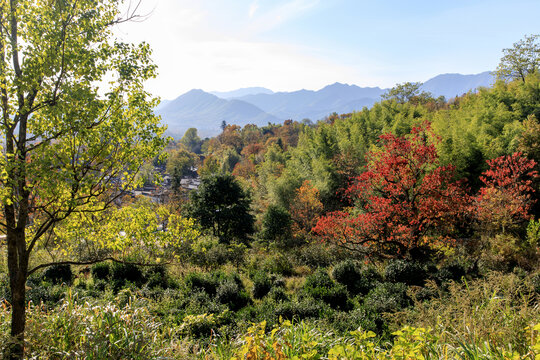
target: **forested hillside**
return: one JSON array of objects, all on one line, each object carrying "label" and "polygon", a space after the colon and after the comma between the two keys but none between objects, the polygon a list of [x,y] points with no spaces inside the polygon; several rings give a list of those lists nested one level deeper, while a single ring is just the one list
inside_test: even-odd
[{"label": "forested hillside", "polygon": [[[539,217],[540,105],[540,36],[532,35],[504,50],[494,85],[449,100],[431,95],[418,83],[399,83],[370,108],[346,114],[333,113],[318,121],[292,121],[262,126],[223,122],[219,136],[201,139],[196,128],[188,129],[178,142],[166,137],[154,110],[159,102],[144,90],[143,82],[156,74],[149,48],[111,41],[110,25],[132,19],[122,18],[116,2],[81,0],[68,6],[62,1],[50,3],[22,1],[0,2],[0,85],[1,131],[4,139],[0,164],[0,230],[0,357],[8,359],[536,359],[540,358],[540,223]],[[215,105],[227,113],[226,101],[202,93],[200,113]],[[104,96],[96,88],[109,72],[114,75]]]}]

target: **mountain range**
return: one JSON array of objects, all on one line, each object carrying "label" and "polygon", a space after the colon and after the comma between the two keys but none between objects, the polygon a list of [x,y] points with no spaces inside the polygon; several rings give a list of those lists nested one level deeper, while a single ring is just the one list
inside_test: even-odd
[{"label": "mountain range", "polygon": [[[261,87],[243,88],[228,92],[208,92],[198,89],[194,89],[172,100],[165,100],[156,109],[156,113],[162,117],[162,122],[168,126],[168,134],[178,139],[189,127],[196,127],[201,136],[213,136],[219,133],[222,122],[239,125],[254,124],[261,126],[271,123],[280,123],[287,119],[291,119],[299,121],[307,118],[316,121],[334,112],[340,113],[348,113],[372,106],[388,90],[377,87],[361,87],[354,85],[335,83],[316,91],[306,89],[290,92],[275,92]],[[490,71],[474,75],[446,74],[439,75],[427,81],[422,85],[421,90],[429,92],[435,97],[442,96],[448,99],[458,96],[481,87],[492,86],[494,78]]]}]

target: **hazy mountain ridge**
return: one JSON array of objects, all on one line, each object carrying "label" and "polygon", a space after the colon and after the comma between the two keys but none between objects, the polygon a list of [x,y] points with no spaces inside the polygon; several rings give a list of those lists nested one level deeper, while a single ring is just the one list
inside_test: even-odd
[{"label": "hazy mountain ridge", "polygon": [[425,82],[422,86],[422,90],[430,92],[435,96],[444,96],[448,99],[463,95],[469,91],[482,87],[487,87],[492,86],[495,81],[495,77],[491,72],[487,71],[482,73],[470,75],[465,75],[453,73],[451,74],[441,74]]},{"label": "hazy mountain ridge", "polygon": [[219,91],[213,91],[209,93],[223,99],[227,99],[236,98],[248,95],[257,94],[271,94],[275,93],[271,90],[263,87],[250,87],[246,88],[242,88],[230,91],[221,92]]},{"label": "hazy mountain ridge", "polygon": [[281,120],[265,112],[253,105],[238,99],[226,100],[198,89],[194,89],[169,102],[162,107],[156,109],[156,113],[162,117],[162,120],[168,127],[167,133],[176,137],[181,137],[186,130],[191,127],[196,127],[202,136],[210,136],[219,133],[222,120],[229,124],[245,125],[249,123],[260,124],[266,124],[269,122],[280,122]]},{"label": "hazy mountain ridge", "polygon": [[[262,126],[269,122],[278,123],[287,119],[300,120],[308,118],[315,122],[334,112],[340,113],[348,113],[372,106],[388,90],[377,87],[362,87],[337,82],[316,91],[303,89],[291,92],[276,92],[260,87],[244,88],[227,92],[217,92],[209,93],[199,89],[192,90],[173,100],[166,100],[156,109],[156,113],[162,116],[163,122],[168,125],[168,133],[179,138],[189,127],[196,127],[202,136],[212,136],[219,133],[222,121],[243,126],[250,123]],[[450,74],[441,74],[425,82],[421,89],[430,92],[436,97],[443,95],[449,99],[480,87],[492,86],[495,77],[489,71],[472,75]]]}]

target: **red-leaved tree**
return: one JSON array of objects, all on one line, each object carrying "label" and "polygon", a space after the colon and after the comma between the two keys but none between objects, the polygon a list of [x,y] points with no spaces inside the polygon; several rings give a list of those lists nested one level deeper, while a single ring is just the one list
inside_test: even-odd
[{"label": "red-leaved tree", "polygon": [[388,257],[406,257],[412,249],[424,246],[430,240],[451,240],[451,236],[467,207],[468,199],[462,183],[453,181],[454,166],[440,166],[436,148],[432,140],[438,140],[431,131],[429,125],[412,129],[410,135],[399,137],[389,133],[380,136],[381,150],[368,153],[366,171],[354,181],[347,191],[356,206],[344,211],[330,213],[319,220],[313,231],[324,239],[350,249],[358,250],[367,254]]},{"label": "red-leaved tree", "polygon": [[484,230],[499,232],[503,233],[517,229],[531,218],[530,211],[535,201],[533,183],[539,173],[535,170],[536,162],[525,157],[518,152],[511,155],[503,156],[487,161],[489,169],[483,173],[480,179],[484,184],[474,200],[473,211]]}]

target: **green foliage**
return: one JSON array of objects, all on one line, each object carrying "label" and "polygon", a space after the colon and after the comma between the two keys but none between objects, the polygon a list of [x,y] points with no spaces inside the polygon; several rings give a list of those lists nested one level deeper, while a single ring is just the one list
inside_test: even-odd
[{"label": "green foliage", "polygon": [[167,273],[166,267],[163,265],[158,265],[154,266],[151,266],[147,268],[144,274],[144,278],[146,279],[146,286],[150,288],[159,288],[164,289],[168,288],[171,283],[170,279]]},{"label": "green foliage", "polygon": [[398,84],[394,87],[381,96],[386,100],[395,100],[396,102],[401,104],[414,101],[426,101],[431,98],[431,94],[420,90],[422,83],[418,82],[414,83],[406,82],[402,84]]},{"label": "green foliage", "polygon": [[406,309],[393,319],[396,327],[401,327],[407,324],[412,326],[436,329],[441,342],[459,347],[464,343],[472,344],[472,350],[486,342],[495,348],[504,349],[511,349],[522,354],[528,353],[531,335],[529,331],[538,321],[540,314],[540,310],[537,305],[538,297],[534,292],[533,277],[529,275],[523,279],[512,273],[508,274],[493,272],[488,274],[485,278],[472,280],[462,283],[451,282],[447,292],[437,292],[436,296],[430,301],[416,302],[414,306]]},{"label": "green foliage", "polygon": [[216,291],[216,300],[220,303],[228,306],[232,311],[236,311],[248,305],[251,300],[248,294],[241,283],[233,280],[224,280],[219,286]]},{"label": "green foliage", "polygon": [[[112,303],[86,302],[80,302],[73,298],[68,298],[53,310],[48,312],[43,312],[39,306],[32,306],[28,309],[30,321],[27,325],[27,358],[58,358],[59,354],[64,358],[78,358],[83,354],[86,359],[124,359],[128,357],[132,359],[154,359],[160,356],[172,356],[177,345],[169,332],[160,331],[161,324],[143,307],[132,302],[121,308]],[[6,323],[5,310],[2,309],[0,319],[3,327]]]},{"label": "green foliage", "polygon": [[364,295],[368,293],[381,278],[377,271],[372,267],[368,267],[362,268],[358,263],[351,260],[346,260],[337,264],[332,271],[332,276],[336,282],[346,286],[348,292],[354,295],[360,294]]},{"label": "green foliage", "polygon": [[456,261],[446,264],[439,269],[435,275],[437,282],[441,284],[451,281],[460,281],[465,276],[467,272],[467,268],[461,263]]},{"label": "green foliage", "polygon": [[107,262],[100,262],[102,263],[97,263],[92,266],[91,269],[91,273],[94,280],[105,280],[109,279],[111,272],[111,267],[109,263]]},{"label": "green foliage", "polygon": [[186,147],[186,149],[193,153],[198,154],[202,153],[201,152],[202,141],[198,135],[197,130],[196,128],[189,128],[184,134],[182,138],[180,139],[180,143]]},{"label": "green foliage", "polygon": [[518,79],[524,82],[527,75],[540,70],[540,35],[530,35],[516,43],[514,43],[512,48],[503,49],[503,56],[497,68],[497,77],[501,79],[508,80]]},{"label": "green foliage", "polygon": [[43,279],[51,282],[54,284],[62,284],[62,283],[70,285],[73,279],[73,275],[70,264],[56,264],[58,265],[53,265],[49,267],[44,271],[43,275]]},{"label": "green foliage", "polygon": [[324,269],[319,268],[311,275],[307,277],[303,287],[303,290],[305,294],[317,300],[320,300],[327,304],[334,309],[348,310],[351,306],[348,300],[348,293],[345,286],[335,283]]},{"label": "green foliage", "polygon": [[292,236],[291,227],[292,221],[290,213],[284,208],[278,205],[269,205],[264,213],[262,223],[262,235],[263,239],[275,242],[283,246],[287,244],[287,242],[291,241]]},{"label": "green foliage", "polygon": [[284,254],[280,253],[275,253],[277,254],[273,254],[265,259],[262,265],[262,269],[267,272],[284,276],[290,276],[294,274],[294,267],[292,262],[290,258]]},{"label": "green foliage", "polygon": [[402,283],[379,283],[376,287],[369,292],[364,299],[364,304],[367,309],[376,313],[396,312],[404,308],[410,304],[410,299],[406,293],[407,289],[406,285]]},{"label": "green foliage", "polygon": [[282,302],[277,305],[275,309],[275,315],[284,319],[288,319],[290,320],[294,319],[298,320],[310,318],[316,318],[320,316],[323,310],[323,306],[318,302],[312,299],[306,298],[307,299],[288,301]]},{"label": "green foliage", "polygon": [[402,283],[410,285],[423,285],[423,284],[427,277],[426,269],[419,263],[414,261],[406,260],[401,260],[393,260],[389,262],[385,269],[385,277],[386,281],[397,283]]},{"label": "green foliage", "polygon": [[261,271],[256,273],[255,274],[252,279],[253,283],[253,287],[252,292],[254,299],[260,299],[267,295],[271,291],[272,287],[272,281],[266,273]]},{"label": "green foliage", "polygon": [[250,200],[248,194],[243,190],[238,182],[230,175],[213,175],[202,178],[201,183],[198,189],[190,194],[190,201],[187,207],[188,214],[197,220],[203,228],[209,231],[215,236],[219,238],[221,242],[228,243],[235,239],[245,241],[254,231],[254,218],[250,211]]},{"label": "green foliage", "polygon": [[111,280],[115,289],[117,290],[123,287],[128,283],[134,284],[136,286],[140,287],[146,280],[144,276],[143,272],[137,265],[129,263],[114,263],[111,270]]}]

